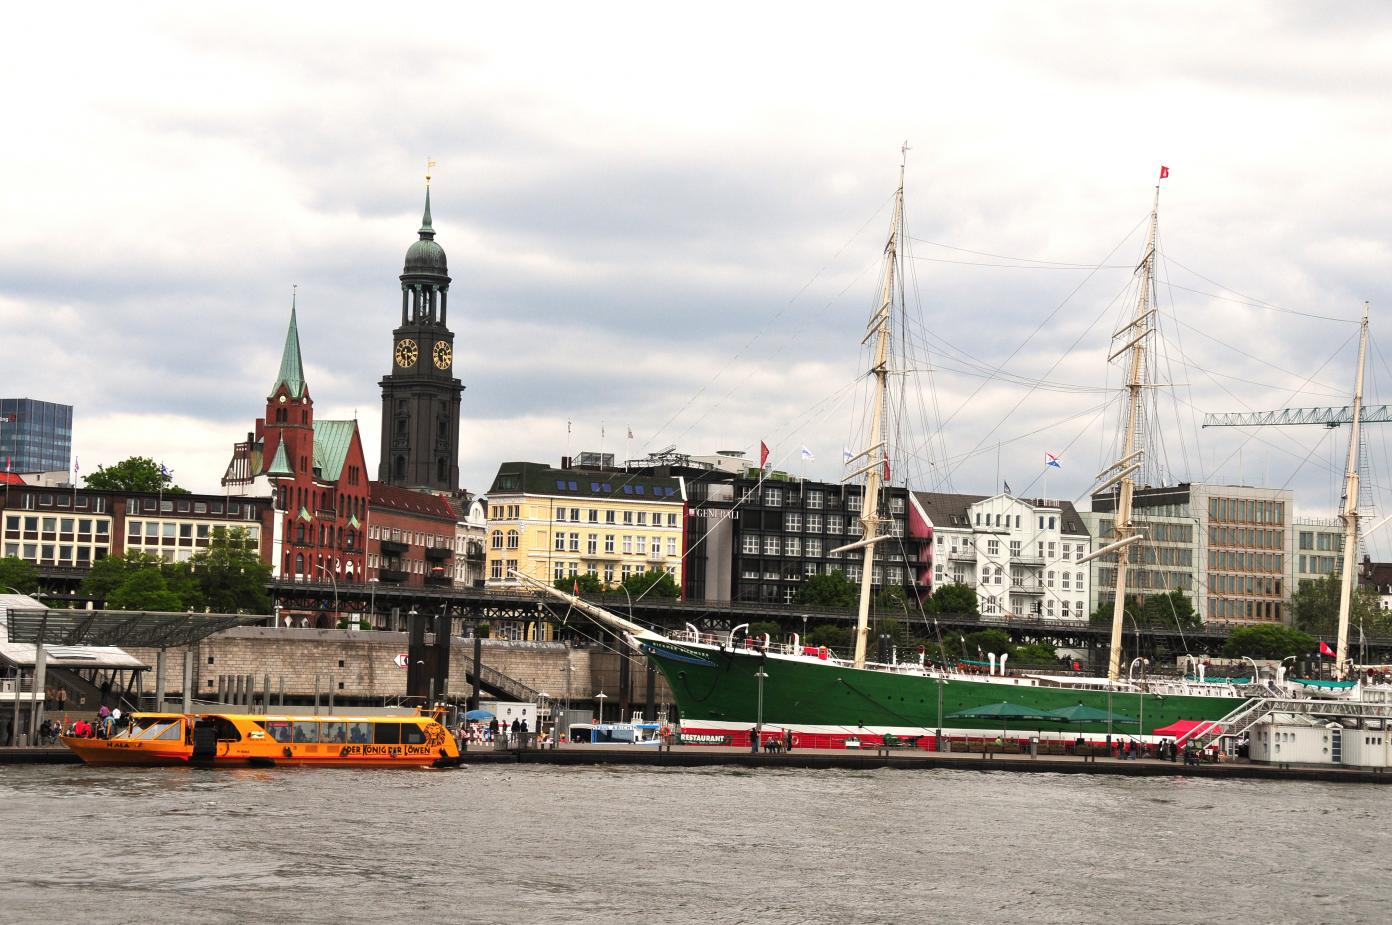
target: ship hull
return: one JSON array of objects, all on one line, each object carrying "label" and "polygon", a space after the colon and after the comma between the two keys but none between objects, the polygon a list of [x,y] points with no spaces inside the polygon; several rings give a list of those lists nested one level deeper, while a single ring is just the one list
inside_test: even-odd
[{"label": "ship hull", "polygon": [[[835,729],[850,737],[867,732],[900,736],[933,735],[939,728],[947,735],[1030,733],[1056,737],[1071,735],[1151,736],[1153,730],[1180,720],[1219,720],[1245,701],[1233,696],[1167,695],[1039,685],[1027,678],[938,678],[913,673],[857,668],[813,658],[765,656],[746,650],[731,650],[645,638],[640,647],[669,683],[685,730],[731,731],[745,729],[761,720],[764,726],[834,736]],[[1081,704],[1129,718],[1129,722],[1065,722],[1053,720],[955,719],[954,714],[1006,701],[1041,713]],[[766,675],[762,687],[762,712],[757,674],[761,668]]]}]

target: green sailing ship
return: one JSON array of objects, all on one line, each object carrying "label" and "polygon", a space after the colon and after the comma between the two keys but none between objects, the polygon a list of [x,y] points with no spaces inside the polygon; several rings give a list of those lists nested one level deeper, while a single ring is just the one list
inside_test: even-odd
[{"label": "green sailing ship", "polygon": [[[1008,737],[1157,739],[1175,736],[1173,729],[1217,730],[1213,723],[1246,710],[1251,700],[1279,693],[1256,677],[1249,685],[1147,677],[1134,681],[1121,677],[1121,638],[1129,546],[1145,539],[1132,517],[1133,478],[1145,454],[1142,438],[1142,396],[1146,381],[1146,343],[1155,332],[1154,271],[1159,189],[1156,185],[1145,250],[1136,270],[1138,293],[1133,319],[1114,333],[1110,360],[1120,360],[1126,375],[1119,459],[1098,475],[1094,492],[1116,490],[1115,534],[1080,562],[1115,553],[1117,575],[1109,665],[1106,677],[1006,673],[968,674],[924,662],[878,664],[865,661],[875,545],[892,537],[881,532],[882,512],[867,500],[861,515],[862,537],[832,552],[864,555],[853,657],[841,658],[821,647],[806,647],[795,634],[787,643],[747,636],[702,634],[694,625],[670,634],[657,633],[589,602],[519,574],[527,582],[590,616],[644,655],[666,679],[679,711],[685,741],[749,745],[752,735],[789,737],[805,746],[837,747],[874,745],[891,738],[936,745],[940,738]],[[865,499],[881,499],[882,471],[889,466],[889,435],[884,415],[890,369],[892,322],[896,314],[903,233],[903,169],[901,165],[878,300],[863,342],[872,348],[868,373],[874,382],[866,449],[848,459],[846,481],[863,479]],[[1340,627],[1342,665],[1348,597],[1346,583]],[[1356,457],[1350,452],[1350,470],[1356,480]],[[1361,396],[1361,352],[1357,396]],[[1358,397],[1353,410],[1357,434]]]}]

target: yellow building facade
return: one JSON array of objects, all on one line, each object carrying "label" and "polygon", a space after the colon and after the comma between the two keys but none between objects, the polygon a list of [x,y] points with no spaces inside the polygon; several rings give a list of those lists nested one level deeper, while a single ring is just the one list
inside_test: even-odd
[{"label": "yellow building facade", "polygon": [[622,471],[556,468],[536,463],[503,463],[487,496],[486,587],[513,588],[521,582],[511,575],[514,570],[548,584],[562,579],[594,574],[605,587],[614,587],[631,575],[654,570],[666,571],[680,587],[685,546],[685,485],[680,478],[630,474]]}]

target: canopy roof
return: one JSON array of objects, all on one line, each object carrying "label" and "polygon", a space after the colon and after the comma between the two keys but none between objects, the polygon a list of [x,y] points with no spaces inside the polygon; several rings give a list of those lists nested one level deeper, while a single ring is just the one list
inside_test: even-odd
[{"label": "canopy roof", "polygon": [[1213,721],[1179,720],[1167,726],[1154,729],[1151,734],[1158,736],[1176,738],[1176,744],[1182,744],[1194,737],[1212,732],[1221,730],[1221,724]]},{"label": "canopy roof", "polygon": [[39,642],[55,646],[144,646],[157,648],[190,645],[208,636],[236,626],[259,624],[271,618],[267,615],[223,614],[49,609],[28,596],[0,595],[0,619],[8,643],[33,645]]}]

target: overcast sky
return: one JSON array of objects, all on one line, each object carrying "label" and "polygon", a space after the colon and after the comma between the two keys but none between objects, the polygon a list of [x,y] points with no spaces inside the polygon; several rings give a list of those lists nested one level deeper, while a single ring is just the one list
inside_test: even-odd
[{"label": "overcast sky", "polygon": [[[598,448],[636,454],[674,444],[691,453],[771,444],[775,460],[821,478],[837,478],[842,446],[856,439],[858,344],[875,291],[902,143],[907,139],[907,214],[917,370],[937,370],[910,399],[895,458],[916,487],[990,493],[998,477],[1038,494],[1045,451],[1063,456],[1048,494],[1077,498],[1111,452],[1115,422],[1096,414],[1121,375],[1106,363],[1110,333],[1133,308],[1127,289],[1160,164],[1171,167],[1160,200],[1162,358],[1172,388],[1158,389],[1153,475],[1295,487],[1302,512],[1334,514],[1346,430],[1197,431],[1197,412],[1348,403],[1360,304],[1373,304],[1369,400],[1390,397],[1392,8],[1382,4],[1163,5],[1141,15],[1111,3],[971,5],[970,14],[894,6],[589,6],[530,4],[513,16],[430,5],[357,13],[336,5],[262,15],[235,4],[66,8],[60,17],[22,9],[0,38],[8,127],[0,189],[0,332],[5,393],[75,405],[74,450],[86,472],[134,453],[163,459],[186,487],[215,491],[233,443],[251,428],[274,378],[295,282],[306,372],[319,417],[358,417],[375,472],[381,376],[389,371],[402,261],[419,223],[425,158],[434,158],[433,220],[453,274],[450,318],[464,392],[460,474],[465,488],[486,490],[499,462]],[[1375,500],[1388,513],[1387,435],[1368,430]]]}]

